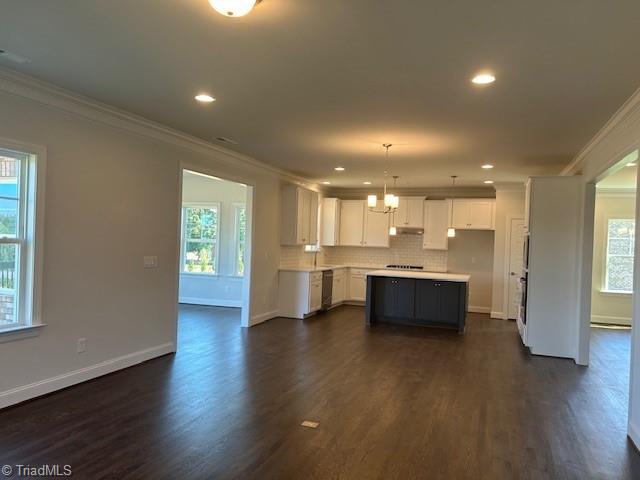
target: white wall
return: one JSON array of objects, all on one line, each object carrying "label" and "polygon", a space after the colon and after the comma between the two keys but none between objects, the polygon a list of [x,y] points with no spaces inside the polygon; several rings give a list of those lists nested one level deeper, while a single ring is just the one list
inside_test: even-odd
[{"label": "white wall", "polygon": [[[200,170],[254,186],[254,234],[257,239],[252,258],[250,318],[252,324],[277,315],[279,248],[279,200],[282,175],[250,159],[213,147],[206,143],[104,106],[96,107],[49,86],[0,70],[0,137],[41,145],[47,147],[46,225],[44,249],[43,319],[47,325],[37,337],[2,344],[0,350],[0,407],[90,378],[173,350],[176,330],[178,242],[180,194],[180,161],[187,168]],[[158,269],[143,269],[143,255],[158,255]],[[87,352],[76,354],[76,340],[81,337],[87,338]]]},{"label": "white wall", "polygon": [[504,300],[504,289],[508,274],[505,264],[505,253],[507,249],[506,241],[507,233],[507,219],[509,216],[518,217],[516,216],[524,217],[525,201],[524,185],[516,187],[510,186],[503,189],[501,186],[496,187],[496,207],[494,248],[492,283],[491,315],[495,318],[506,318],[509,312],[505,312]]},{"label": "white wall", "polygon": [[184,303],[233,307],[242,307],[242,300],[243,278],[236,275],[235,268],[236,240],[235,207],[246,203],[247,187],[239,183],[204,177],[185,172],[183,178],[182,198],[183,204],[194,203],[216,203],[220,204],[218,247],[219,252],[218,261],[218,270],[216,275],[209,275],[180,273],[179,302]]},{"label": "white wall", "polygon": [[632,295],[603,292],[604,286],[604,271],[606,258],[607,238],[607,219],[612,217],[619,218],[635,218],[635,194],[596,194],[592,284],[591,317],[592,321],[598,323],[625,325],[631,325],[632,303]]},{"label": "white wall", "polygon": [[492,293],[492,273],[494,257],[494,231],[468,230],[456,230],[456,237],[449,239],[449,248],[447,258],[447,268],[450,273],[465,273],[471,276],[469,284],[469,311],[484,313],[490,313]]}]

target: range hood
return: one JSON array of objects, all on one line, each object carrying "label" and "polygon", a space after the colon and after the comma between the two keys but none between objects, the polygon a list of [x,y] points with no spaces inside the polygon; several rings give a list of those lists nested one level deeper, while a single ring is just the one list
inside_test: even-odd
[{"label": "range hood", "polygon": [[424,228],[416,227],[409,227],[397,226],[396,229],[396,234],[399,235],[406,235],[410,234],[415,235],[422,235],[424,232]]}]

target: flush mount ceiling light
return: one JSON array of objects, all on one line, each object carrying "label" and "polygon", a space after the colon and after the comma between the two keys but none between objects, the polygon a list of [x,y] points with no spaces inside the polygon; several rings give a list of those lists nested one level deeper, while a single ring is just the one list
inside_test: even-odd
[{"label": "flush mount ceiling light", "polygon": [[223,15],[229,17],[241,17],[246,15],[262,0],[209,0],[209,3],[214,10]]},{"label": "flush mount ceiling light", "polygon": [[493,169],[494,167],[493,165],[489,164],[485,164],[480,168],[485,169]]},{"label": "flush mount ceiling light", "polygon": [[198,102],[205,103],[210,103],[215,101],[215,98],[207,94],[202,93],[200,94],[199,94],[194,97]]},{"label": "flush mount ceiling light", "polygon": [[345,171],[345,169],[346,168],[342,167],[338,166],[340,167],[335,167],[334,170],[337,171]]},{"label": "flush mount ceiling light", "polygon": [[486,180],[482,183],[487,184],[492,184],[495,182],[492,180]]},{"label": "flush mount ceiling light", "polygon": [[369,181],[364,181],[363,184],[366,185],[370,185],[373,183]]},{"label": "flush mount ceiling light", "polygon": [[325,185],[329,185],[332,183],[328,181],[326,181],[321,182]]},{"label": "flush mount ceiling light", "polygon": [[492,73],[488,72],[480,72],[473,77],[471,81],[473,83],[477,85],[485,85],[492,84],[496,79],[494,75]]}]

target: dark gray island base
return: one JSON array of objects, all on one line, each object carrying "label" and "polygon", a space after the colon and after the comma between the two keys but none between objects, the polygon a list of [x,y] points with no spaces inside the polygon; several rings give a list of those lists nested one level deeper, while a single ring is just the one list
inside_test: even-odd
[{"label": "dark gray island base", "polygon": [[460,333],[464,333],[468,299],[468,275],[380,270],[369,272],[367,277],[366,320],[367,326],[378,322],[455,329]]}]

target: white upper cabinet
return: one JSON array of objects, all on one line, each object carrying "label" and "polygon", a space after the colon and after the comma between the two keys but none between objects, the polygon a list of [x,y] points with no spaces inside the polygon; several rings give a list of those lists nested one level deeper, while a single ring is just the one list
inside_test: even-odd
[{"label": "white upper cabinet", "polygon": [[318,193],[292,185],[284,186],[282,191],[281,220],[281,245],[309,245],[316,244],[318,240]]},{"label": "white upper cabinet", "polygon": [[452,226],[457,229],[484,230],[495,230],[495,199],[454,199],[452,202],[453,213],[452,214]]},{"label": "white upper cabinet", "polygon": [[323,246],[336,246],[340,244],[339,241],[341,205],[341,201],[337,198],[324,198],[322,201],[321,215],[320,244]]},{"label": "white upper cabinet", "polygon": [[[367,247],[389,247],[389,238],[390,214],[376,213],[367,208],[365,210],[363,246]],[[377,209],[383,209],[383,201],[378,199]]]},{"label": "white upper cabinet", "polygon": [[364,228],[365,201],[359,200],[341,200],[339,228],[339,244],[342,246],[363,246]]},{"label": "white upper cabinet", "polygon": [[423,249],[431,249],[444,250],[448,249],[448,242],[447,231],[449,224],[450,201],[446,200],[428,200],[424,202],[424,222]]},{"label": "white upper cabinet", "polygon": [[423,217],[424,197],[399,197],[399,207],[392,215],[394,226],[399,227],[405,227],[424,228]]}]

